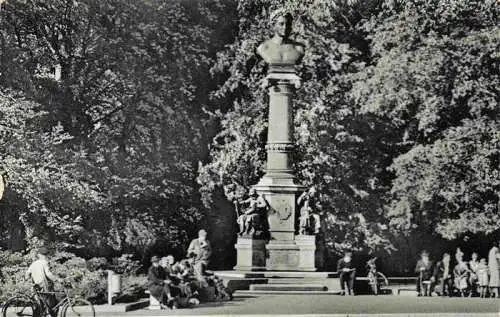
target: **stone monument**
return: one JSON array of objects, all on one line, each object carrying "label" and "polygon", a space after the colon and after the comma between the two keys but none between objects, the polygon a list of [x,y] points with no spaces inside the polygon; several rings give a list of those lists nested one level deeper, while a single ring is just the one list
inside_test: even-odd
[{"label": "stone monument", "polygon": [[265,270],[266,254],[265,246],[269,236],[269,226],[267,218],[269,208],[269,204],[263,195],[258,194],[256,190],[252,188],[249,193],[249,198],[241,202],[235,200],[234,202],[237,215],[237,222],[239,226],[238,241],[235,247],[237,250],[237,263],[236,270],[252,271]]},{"label": "stone monument", "polygon": [[268,74],[263,82],[269,91],[269,117],[267,146],[267,162],[265,174],[254,188],[265,197],[269,207],[268,213],[269,229],[269,241],[266,246],[266,270],[304,271],[315,271],[314,259],[315,245],[315,239],[313,235],[296,235],[296,215],[297,197],[305,188],[296,182],[291,160],[294,149],[293,130],[293,108],[292,99],[296,89],[300,87],[300,78],[296,72],[295,67],[302,59],[304,55],[304,45],[290,39],[292,16],[281,9],[271,13],[271,22],[275,33],[272,38],[262,43],[257,49],[257,54],[269,65]]}]

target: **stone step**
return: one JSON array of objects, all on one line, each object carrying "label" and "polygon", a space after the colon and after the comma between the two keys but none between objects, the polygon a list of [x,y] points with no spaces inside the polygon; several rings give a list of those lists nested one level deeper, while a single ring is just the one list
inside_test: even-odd
[{"label": "stone step", "polygon": [[248,290],[251,284],[267,284],[269,279],[265,278],[223,278],[223,283],[225,287],[227,287],[232,290]]},{"label": "stone step", "polygon": [[319,284],[254,284],[250,286],[250,290],[253,291],[318,291],[320,292],[328,290],[327,286]]},{"label": "stone step", "polygon": [[321,285],[325,284],[325,279],[321,278],[269,278],[268,280],[268,284],[321,284]]},{"label": "stone step", "polygon": [[281,291],[261,290],[257,291],[249,290],[238,290],[234,292],[234,295],[247,295],[245,296],[252,295],[339,295],[342,293],[339,291]]},{"label": "stone step", "polygon": [[310,272],[288,271],[240,271],[232,270],[230,271],[215,271],[214,273],[222,278],[333,278],[338,277],[338,272]]}]

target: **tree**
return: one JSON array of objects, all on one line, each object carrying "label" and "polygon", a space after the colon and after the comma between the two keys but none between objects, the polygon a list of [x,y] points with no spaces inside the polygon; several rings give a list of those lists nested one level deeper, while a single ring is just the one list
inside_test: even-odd
[{"label": "tree", "polygon": [[498,230],[498,83],[498,8],[494,1],[321,1],[239,1],[238,12],[240,17],[239,32],[235,42],[220,54],[214,72],[228,74],[228,79],[213,96],[222,104],[212,114],[220,121],[221,129],[211,147],[211,160],[201,168],[199,179],[206,203],[211,204],[215,193],[223,191],[228,197],[240,196],[263,175],[267,109],[266,93],[259,85],[267,69],[255,57],[255,46],[268,36],[267,16],[272,9],[285,6],[295,17],[295,39],[306,44],[306,55],[298,70],[303,80],[303,87],[298,91],[295,106],[296,169],[303,184],[317,186],[321,194],[319,209],[326,220],[326,238],[330,249],[336,252],[349,248],[390,251],[408,234],[423,232],[431,240],[436,234],[449,240],[465,232],[490,234]]},{"label": "tree", "polygon": [[[76,206],[80,215],[87,220],[77,242],[69,247],[86,246],[84,251],[92,254],[107,251],[138,250],[143,256],[158,242],[172,249],[182,249],[201,221],[204,211],[199,201],[195,179],[198,160],[206,151],[203,145],[206,135],[203,111],[211,85],[208,81],[210,57],[224,41],[226,34],[216,38],[212,33],[226,32],[225,21],[218,18],[227,7],[217,1],[199,2],[175,1],[60,1],[11,1],[2,8],[2,86],[22,89],[30,100],[35,100],[47,114],[39,123],[42,130],[50,130],[55,125],[69,136],[59,150],[70,154],[56,158],[73,166],[103,197],[96,209],[87,209],[85,205]],[[60,77],[50,73],[52,68],[60,70]],[[33,191],[44,199],[43,191],[39,188]],[[79,155],[82,160],[73,160],[72,155]],[[22,189],[13,188],[16,193],[23,194]]]},{"label": "tree", "polygon": [[391,201],[387,206],[387,215],[393,227],[406,233],[417,227],[427,228],[448,239],[453,239],[467,233],[482,233],[489,234],[498,230],[499,200],[499,155],[498,86],[499,46],[498,7],[495,1],[413,1],[397,3],[364,25],[371,42],[372,57],[371,65],[358,74],[359,80],[351,93],[360,105],[362,113],[369,113],[392,123],[402,146],[389,169],[395,174],[391,190]]},{"label": "tree", "polygon": [[[350,75],[363,65],[365,42],[354,27],[368,11],[376,9],[376,2],[362,2],[336,3],[328,1],[287,1],[285,6],[296,17],[295,28],[295,39],[306,44],[307,50],[303,61],[298,70],[304,81],[303,86],[297,93],[295,124],[295,137],[298,148],[295,168],[302,183],[308,186],[316,185],[321,193],[320,204],[315,207],[325,214],[327,243],[333,251],[339,252],[347,248],[391,248],[386,233],[387,226],[383,217],[383,194],[388,188],[384,181],[384,168],[390,161],[383,155],[392,136],[384,123],[374,125],[375,118],[360,115],[347,94],[353,81]],[[220,120],[221,130],[214,140],[211,149],[211,161],[201,169],[199,180],[203,185],[205,201],[210,205],[212,193],[222,186],[226,195],[239,197],[263,175],[264,147],[267,125],[267,93],[259,84],[266,72],[264,64],[255,58],[255,47],[270,34],[267,21],[269,12],[283,4],[279,1],[240,1],[238,7],[240,19],[239,31],[236,41],[226,51],[221,53],[213,71],[231,74],[214,96],[225,104],[212,114]]]}]

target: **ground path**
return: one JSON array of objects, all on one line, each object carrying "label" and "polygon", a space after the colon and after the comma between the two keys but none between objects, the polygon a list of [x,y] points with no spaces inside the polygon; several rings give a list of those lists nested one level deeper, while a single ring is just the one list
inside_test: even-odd
[{"label": "ground path", "polygon": [[[310,314],[319,315],[327,315],[336,314],[340,316],[351,316],[371,314],[378,314],[378,316],[420,316],[453,316],[489,316],[500,317],[500,300],[496,299],[464,298],[421,298],[405,296],[359,296],[349,297],[325,295],[265,295],[256,297],[250,296],[237,296],[232,302],[214,303],[208,303],[192,309],[184,309],[160,311],[139,310],[120,314],[120,316],[192,316],[215,315],[230,315],[234,316],[255,314],[264,315],[272,314],[301,316]],[[119,316],[111,314],[98,314],[104,316]]]},{"label": "ground path", "polygon": [[[109,317],[177,316],[206,316],[279,315],[283,317],[313,315],[317,317],[323,316],[336,317],[386,316],[391,317],[463,317],[467,316],[480,317],[500,317],[500,299],[462,298],[421,298],[406,296],[357,296],[349,297],[326,295],[276,295],[244,296],[238,295],[232,302],[212,303],[207,303],[191,309],[166,310],[162,311],[152,311],[145,309],[132,311],[127,313],[114,311],[110,311],[109,306],[96,306],[96,316]],[[120,307],[111,306],[115,309]]]}]

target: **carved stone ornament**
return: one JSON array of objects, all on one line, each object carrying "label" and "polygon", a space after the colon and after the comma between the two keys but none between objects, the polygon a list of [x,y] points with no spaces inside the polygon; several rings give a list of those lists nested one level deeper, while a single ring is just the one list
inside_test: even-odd
[{"label": "carved stone ornament", "polygon": [[276,152],[289,152],[293,151],[294,147],[293,143],[268,143],[266,146],[266,150]]},{"label": "carved stone ornament", "polygon": [[275,208],[275,211],[279,220],[283,222],[289,219],[292,213],[291,208],[288,203],[287,200],[283,199],[279,200]]}]

